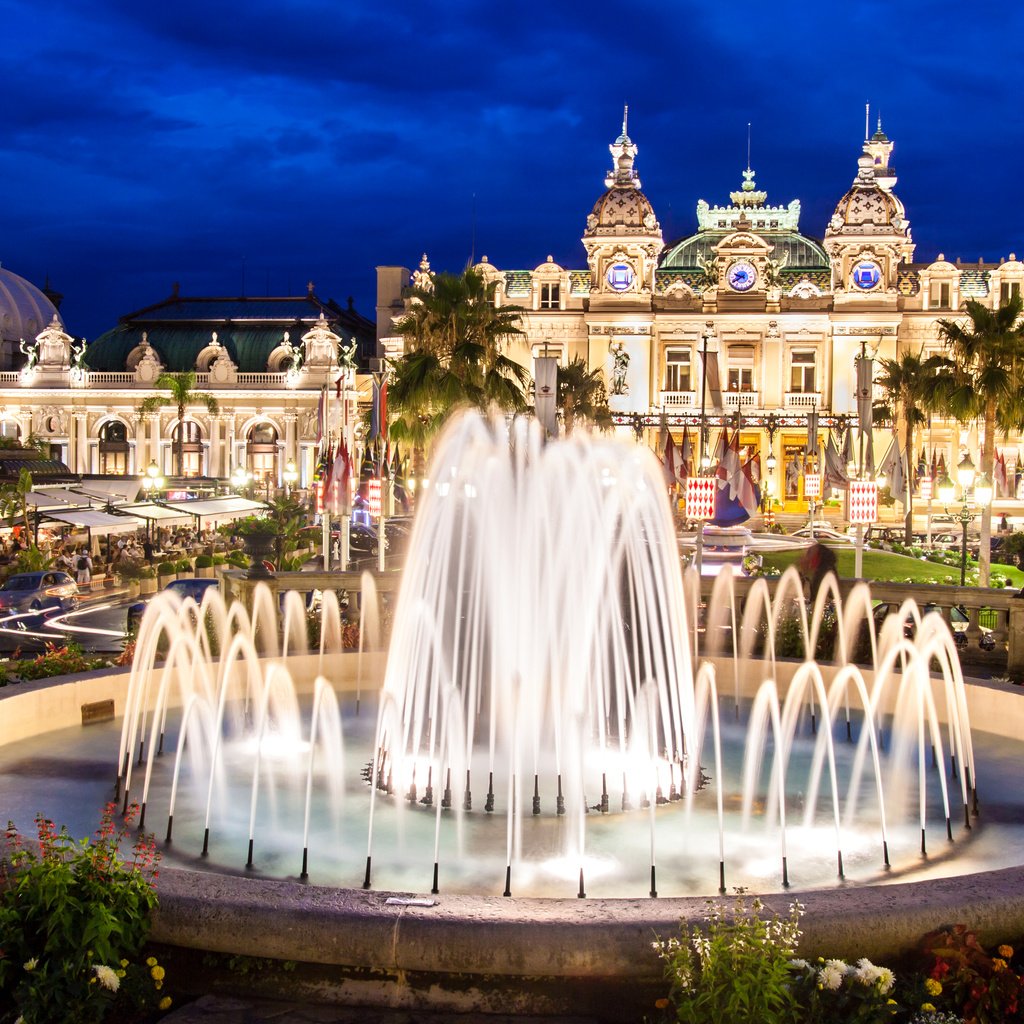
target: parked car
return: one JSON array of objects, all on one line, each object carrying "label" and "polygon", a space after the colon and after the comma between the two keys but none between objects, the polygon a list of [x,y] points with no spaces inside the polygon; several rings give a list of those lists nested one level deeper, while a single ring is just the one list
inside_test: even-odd
[{"label": "parked car", "polygon": [[0,613],[7,614],[48,609],[54,609],[64,612],[73,610],[79,606],[79,595],[76,581],[68,573],[58,570],[45,570],[12,575],[0,587]]},{"label": "parked car", "polygon": [[[831,525],[815,523],[813,529],[813,539],[818,541],[831,542],[851,543],[854,539],[837,531]],[[812,530],[808,525],[793,532],[792,536],[804,539],[812,539]]]},{"label": "parked car", "polygon": [[[210,587],[219,588],[219,580],[212,578],[187,578],[173,581],[164,588],[162,593],[174,593],[181,599],[192,598],[197,604],[201,602],[204,594]],[[127,628],[129,632],[137,629],[145,612],[147,606],[152,597],[145,600],[137,602],[129,606],[127,614]]]},{"label": "parked car", "polygon": [[[366,564],[378,557],[379,545],[379,532],[377,527],[355,522],[351,522],[349,532],[349,550],[351,563],[358,566]],[[410,521],[402,519],[385,520],[386,553],[389,558],[405,551],[411,531]],[[340,536],[335,532],[334,537]]]}]

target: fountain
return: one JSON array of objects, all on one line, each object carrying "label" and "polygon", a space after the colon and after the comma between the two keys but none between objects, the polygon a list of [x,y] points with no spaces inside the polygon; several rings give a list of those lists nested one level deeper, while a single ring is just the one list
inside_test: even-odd
[{"label": "fountain", "polygon": [[[280,944],[282,958],[374,967],[400,962],[398,943],[376,934],[357,950],[323,947],[394,898],[425,975],[462,970],[474,976],[640,972],[657,977],[657,964],[624,949],[689,912],[684,898],[743,886],[765,892],[818,886],[822,905],[837,906],[847,886],[859,882],[858,906],[869,906],[872,882],[923,879],[973,870],[955,851],[977,845],[977,768],[963,680],[948,627],[908,603],[875,635],[869,589],[860,584],[842,601],[836,586],[823,588],[809,612],[794,571],[770,589],[755,580],[741,614],[732,572],[719,574],[702,622],[696,574],[682,574],[658,462],[640,446],[590,436],[545,445],[534,423],[515,421],[511,427],[467,415],[442,438],[417,517],[397,604],[387,610],[392,635],[385,668],[375,652],[377,602],[370,577],[362,595],[360,652],[341,653],[341,614],[333,594],[324,598],[318,651],[305,655],[306,609],[293,592],[280,607],[269,589],[257,588],[251,613],[208,592],[201,605],[154,600],[140,632],[120,726],[117,791],[124,804],[135,800],[186,880],[172,895],[203,917],[188,889],[212,869],[251,876],[230,886],[236,912],[271,897],[318,919],[320,946]],[[497,966],[470,926],[447,919],[447,956],[427,948],[437,938],[409,917],[411,907],[433,909],[487,916],[492,928],[522,928],[513,968]],[[535,930],[570,922],[604,929],[582,953],[553,952]],[[341,887],[347,925],[322,919],[321,897],[287,879]],[[776,658],[783,636],[801,650],[830,655],[829,664]],[[166,938],[184,942],[188,929],[168,922]],[[245,951],[238,927],[219,941]],[[577,921],[560,897],[569,897],[585,916]]]}]

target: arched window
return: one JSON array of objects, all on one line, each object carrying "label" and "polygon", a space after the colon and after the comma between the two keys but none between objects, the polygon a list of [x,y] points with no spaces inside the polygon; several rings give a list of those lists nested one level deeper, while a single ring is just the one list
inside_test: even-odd
[{"label": "arched window", "polygon": [[99,443],[99,468],[101,473],[115,475],[127,475],[128,469],[129,447],[127,437],[127,429],[124,423],[117,421],[108,421],[100,428]]},{"label": "arched window", "polygon": [[272,424],[264,422],[254,424],[248,433],[247,446],[247,456],[248,468],[255,481],[277,481],[278,432]]},{"label": "arched window", "polygon": [[179,437],[183,437],[182,452],[182,463],[180,475],[184,477],[194,477],[201,476],[203,471],[203,455],[202,432],[198,424],[190,420],[180,424],[176,423],[172,430],[172,465],[177,466],[176,459]]}]

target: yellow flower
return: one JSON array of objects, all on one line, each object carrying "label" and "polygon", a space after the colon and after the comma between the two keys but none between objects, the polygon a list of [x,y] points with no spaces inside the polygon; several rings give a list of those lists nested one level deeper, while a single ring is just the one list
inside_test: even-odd
[{"label": "yellow flower", "polygon": [[896,1000],[895,1000],[891,998],[887,1000],[886,1005],[897,1005]]},{"label": "yellow flower", "polygon": [[122,959],[120,962],[120,967],[125,968],[129,965],[129,961],[126,959]]},{"label": "yellow flower", "polygon": [[158,1005],[158,1009],[164,1011],[170,1008],[172,1004],[171,997],[165,995],[160,1001]]},{"label": "yellow flower", "polygon": [[663,1009],[667,1008],[669,1004],[669,1000],[663,997],[656,1000],[654,1005],[658,1009]]},{"label": "yellow flower", "polygon": [[122,968],[115,972],[118,978],[124,978],[126,975],[126,971]]},{"label": "yellow flower", "polygon": [[156,957],[149,957],[146,961],[146,965],[150,967],[155,967],[158,963]]},{"label": "yellow flower", "polygon": [[164,968],[158,965],[151,966],[150,974],[153,979],[160,982],[165,976],[165,972]]},{"label": "yellow flower", "polygon": [[998,958],[992,960],[993,966],[993,970],[998,973],[1007,969],[1007,964],[1005,960]]},{"label": "yellow flower", "polygon": [[930,1013],[935,1012],[935,1006],[929,1002],[921,1003],[921,1011]]},{"label": "yellow flower", "polygon": [[31,972],[37,967],[38,963],[38,959],[34,957],[24,963],[23,967],[25,971]]},{"label": "yellow flower", "polygon": [[1011,946],[1003,944],[998,947],[997,951],[1002,958],[1007,959],[1011,958],[1014,954],[1014,950]]},{"label": "yellow flower", "polygon": [[929,978],[925,980],[924,986],[926,993],[930,996],[937,996],[941,994],[942,990],[942,984],[935,979]]},{"label": "yellow flower", "polygon": [[158,980],[154,982],[154,988],[158,991],[162,989],[162,985],[163,985],[162,981]]}]

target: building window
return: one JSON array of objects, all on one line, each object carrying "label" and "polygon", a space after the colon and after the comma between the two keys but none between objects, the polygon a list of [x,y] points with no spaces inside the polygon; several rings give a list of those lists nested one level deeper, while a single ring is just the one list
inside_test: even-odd
[{"label": "building window", "polygon": [[691,381],[691,353],[689,348],[666,349],[665,358],[665,374],[663,390],[667,392],[687,392],[692,390]]},{"label": "building window", "polygon": [[248,435],[247,452],[248,467],[255,482],[277,481],[278,435],[277,430],[269,423],[258,423],[251,428]]},{"label": "building window", "polygon": [[951,286],[949,282],[936,282],[932,281],[930,289],[930,307],[940,309],[949,309],[951,305]]},{"label": "building window", "polygon": [[790,391],[797,393],[812,393],[816,391],[816,357],[814,351],[797,351],[792,353],[791,364]]},{"label": "building window", "polygon": [[187,421],[183,424],[176,424],[172,431],[171,462],[173,475],[178,475],[177,457],[179,437],[182,437],[182,460],[180,472],[181,477],[197,477],[202,475],[202,457],[203,453],[202,434],[198,424],[192,421]]},{"label": "building window", "polygon": [[128,459],[129,453],[129,446],[127,438],[127,429],[124,423],[116,421],[109,421],[101,427],[99,437],[99,473],[109,475],[127,475],[129,471]]},{"label": "building window", "polygon": [[749,392],[754,390],[753,377],[753,348],[749,346],[734,346],[729,349],[728,358],[727,385],[729,391]]},{"label": "building window", "polygon": [[540,287],[540,309],[556,309],[560,308],[560,285],[557,283],[543,283]]},{"label": "building window", "polygon": [[1002,282],[1000,286],[1000,304],[1004,305],[1014,298],[1020,296],[1021,288],[1020,282]]}]

